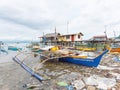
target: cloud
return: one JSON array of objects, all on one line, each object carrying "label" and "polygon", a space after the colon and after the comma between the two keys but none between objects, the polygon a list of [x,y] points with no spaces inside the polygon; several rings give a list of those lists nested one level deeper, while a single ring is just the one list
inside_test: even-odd
[{"label": "cloud", "polygon": [[[59,32],[62,34],[66,34],[67,32],[67,25],[68,27],[68,32],[71,33],[75,33],[82,32],[84,35],[83,39],[88,39],[95,35],[100,35],[104,34],[105,29],[105,25],[106,25],[107,33],[109,37],[113,36],[113,31],[116,31],[118,36],[120,34],[119,32],[120,24],[120,14],[119,10],[120,6],[120,1],[118,0],[70,0],[58,0],[60,1],[52,0],[1,0],[0,3],[0,39],[6,39],[10,37],[12,37],[9,39],[29,39],[31,40],[32,38],[41,36],[44,33],[42,32],[47,33],[54,32],[54,28],[56,27],[57,28],[57,32]],[[68,26],[67,22],[69,22]]]},{"label": "cloud", "polygon": [[[51,26],[53,24],[52,17],[50,17],[50,13],[47,11],[47,7],[44,6],[46,6],[44,2],[39,3],[35,2],[32,1],[34,0],[29,0],[33,2],[32,4],[28,4],[28,1],[26,2],[22,0],[20,0],[22,1],[18,3],[17,1],[13,0],[10,1],[13,2],[6,6],[6,5],[1,7],[0,10],[0,19],[3,19],[8,21],[13,22],[17,24],[20,24],[31,28],[38,29],[43,29],[47,27],[47,28]],[[14,3],[15,5],[12,4]],[[24,5],[26,6],[23,6]]]},{"label": "cloud", "polygon": [[28,37],[30,39],[39,38],[37,36],[40,34],[35,30],[31,29],[21,25],[7,22],[8,21],[0,20],[0,26],[1,24],[0,29],[0,39],[5,40],[26,40],[27,39],[28,41]]}]

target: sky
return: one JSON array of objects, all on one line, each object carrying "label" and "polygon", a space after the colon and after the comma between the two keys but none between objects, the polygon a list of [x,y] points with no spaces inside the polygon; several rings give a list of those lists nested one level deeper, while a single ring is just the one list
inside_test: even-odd
[{"label": "sky", "polygon": [[97,35],[105,35],[105,30],[106,32],[108,37],[112,37],[120,35],[120,0],[0,0],[0,40],[39,40],[38,36],[39,37],[43,35],[43,33],[45,34],[49,33],[53,33],[55,32],[55,28],[56,26],[56,31],[61,34],[66,34],[77,33],[81,32],[84,34],[83,39],[89,39]]}]

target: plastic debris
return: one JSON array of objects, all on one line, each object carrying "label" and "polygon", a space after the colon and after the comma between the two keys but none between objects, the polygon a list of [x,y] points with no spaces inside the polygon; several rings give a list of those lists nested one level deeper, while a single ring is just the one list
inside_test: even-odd
[{"label": "plastic debris", "polygon": [[117,62],[120,62],[120,60],[119,56],[116,55],[116,56],[111,59],[115,61]]},{"label": "plastic debris", "polygon": [[97,89],[93,86],[89,86],[88,85],[87,90],[95,90]]},{"label": "plastic debris", "polygon": [[24,83],[23,88],[26,88],[27,86],[27,84],[25,84]]},{"label": "plastic debris", "polygon": [[74,89],[73,85],[70,85],[66,86],[67,90],[74,90]]},{"label": "plastic debris", "polygon": [[120,74],[118,73],[109,73],[116,77],[117,80],[120,80]]},{"label": "plastic debris", "polygon": [[57,84],[60,86],[67,86],[69,85],[65,82],[58,82]]},{"label": "plastic debris", "polygon": [[27,89],[31,89],[32,90],[36,88],[38,88],[39,85],[27,85]]},{"label": "plastic debris", "polygon": [[77,90],[81,90],[84,86],[85,88],[85,86],[84,82],[80,79],[78,80],[73,81],[73,84]]},{"label": "plastic debris", "polygon": [[116,80],[113,78],[108,78],[102,77],[95,75],[91,76],[89,78],[85,78],[84,80],[87,85],[92,85],[93,86],[94,85],[98,87],[96,88],[103,89],[107,89],[112,88],[115,84],[116,86]]}]

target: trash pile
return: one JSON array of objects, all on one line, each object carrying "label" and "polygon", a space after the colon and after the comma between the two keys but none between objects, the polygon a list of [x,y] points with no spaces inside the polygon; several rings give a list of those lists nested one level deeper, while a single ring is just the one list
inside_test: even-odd
[{"label": "trash pile", "polygon": [[[43,63],[42,64],[36,72],[36,73],[40,75],[45,79],[41,82],[40,82],[32,78],[31,82],[26,83],[23,87],[24,88],[35,90],[109,90],[119,90],[120,86],[120,62],[116,61],[115,59],[116,55],[114,55],[106,54],[102,59],[102,60],[100,64],[97,68],[87,67],[73,64],[61,62],[57,62],[53,60]],[[34,62],[35,59],[33,58],[37,58],[40,56],[38,56],[29,59],[32,61],[32,64],[35,68],[38,63],[38,62]],[[52,53],[44,52],[48,56],[52,55],[53,54],[55,55],[57,53]],[[58,54],[56,55],[60,55],[62,54]],[[31,64],[27,61],[29,64],[29,65]],[[57,56],[55,57],[60,57],[58,56]],[[40,61],[38,61],[41,62],[41,58]],[[118,57],[119,59],[119,54]]]}]

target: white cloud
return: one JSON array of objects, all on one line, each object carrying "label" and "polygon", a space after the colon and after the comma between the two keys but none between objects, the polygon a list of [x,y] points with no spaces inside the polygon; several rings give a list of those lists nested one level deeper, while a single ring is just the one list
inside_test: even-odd
[{"label": "white cloud", "polygon": [[30,39],[28,40],[32,39],[30,40],[37,38],[39,37],[36,37],[40,35],[38,32],[38,31],[31,29],[21,25],[7,22],[7,21],[0,20],[0,26],[1,24],[0,29],[0,39],[5,40],[26,40]]},{"label": "white cloud", "polygon": [[73,33],[82,32],[84,35],[83,39],[87,39],[90,38],[95,35],[100,35],[104,34],[105,28],[104,26],[107,25],[107,34],[109,37],[114,36],[112,31],[116,31],[117,35],[119,35],[120,29],[119,31],[120,25],[120,14],[119,10],[120,6],[120,1],[118,0],[70,0],[58,0],[60,1],[54,0],[1,0],[0,3],[0,39],[8,39],[6,38],[13,39],[30,39],[30,40],[43,34],[43,32],[47,33],[50,32],[54,32],[55,25],[56,27],[58,32],[65,34],[67,33],[67,23],[69,20],[68,29],[69,33]]}]

